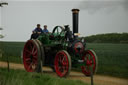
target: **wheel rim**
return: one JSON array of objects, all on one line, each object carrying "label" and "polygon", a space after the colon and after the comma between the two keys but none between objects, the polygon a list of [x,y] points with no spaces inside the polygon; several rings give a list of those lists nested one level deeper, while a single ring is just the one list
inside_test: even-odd
[{"label": "wheel rim", "polygon": [[38,60],[37,61],[38,57],[38,49],[36,45],[33,41],[34,40],[30,40],[25,44],[23,54],[23,61],[25,69],[29,72],[34,72],[37,66]]},{"label": "wheel rim", "polygon": [[57,53],[55,57],[55,69],[58,76],[62,77],[66,76],[67,72],[68,74],[69,68],[69,64],[68,55],[63,51],[61,51]]},{"label": "wheel rim", "polygon": [[92,69],[94,74],[95,70],[96,70],[96,57],[93,53],[93,52],[89,50],[85,52],[84,56],[82,56],[82,60],[86,63],[85,64],[84,66],[81,66],[82,71],[86,76],[90,76],[91,74],[91,68],[94,68]]}]

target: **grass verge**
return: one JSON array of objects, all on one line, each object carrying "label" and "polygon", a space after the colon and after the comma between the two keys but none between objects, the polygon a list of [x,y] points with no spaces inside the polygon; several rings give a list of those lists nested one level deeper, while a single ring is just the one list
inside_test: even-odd
[{"label": "grass verge", "polygon": [[11,68],[10,72],[6,71],[8,70],[4,68],[0,68],[0,85],[89,85],[87,84],[86,84],[79,80],[75,81],[76,80],[68,80],[64,78],[54,77],[47,74],[42,74],[42,75],[39,73],[29,73],[22,70],[12,70]]}]

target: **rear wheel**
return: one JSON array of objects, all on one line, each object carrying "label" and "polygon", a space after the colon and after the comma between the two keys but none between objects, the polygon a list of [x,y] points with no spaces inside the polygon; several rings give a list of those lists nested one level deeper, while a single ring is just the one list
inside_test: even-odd
[{"label": "rear wheel", "polygon": [[97,57],[94,51],[92,50],[89,50],[85,51],[84,55],[82,56],[82,60],[86,63],[82,66],[81,67],[82,71],[86,76],[90,76],[91,74],[91,70],[93,73],[94,74],[96,72],[98,63]]},{"label": "rear wheel", "polygon": [[63,50],[61,51],[60,51],[56,54],[54,63],[55,65],[54,64],[55,70],[56,72],[59,77],[64,77],[68,76],[69,72],[70,74],[71,66],[71,58],[69,54],[68,55],[67,51]]},{"label": "rear wheel", "polygon": [[38,43],[36,42],[38,41],[32,40],[28,40],[25,45],[24,47],[23,54],[23,60],[24,66],[27,72],[40,72],[41,70],[41,63],[40,65],[41,59],[41,51]]}]

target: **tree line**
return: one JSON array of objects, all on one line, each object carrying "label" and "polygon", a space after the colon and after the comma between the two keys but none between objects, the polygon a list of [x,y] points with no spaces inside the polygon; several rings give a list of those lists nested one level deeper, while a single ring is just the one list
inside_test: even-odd
[{"label": "tree line", "polygon": [[107,33],[105,34],[101,34],[93,35],[85,37],[84,38],[86,42],[91,43],[128,43],[128,33]]}]

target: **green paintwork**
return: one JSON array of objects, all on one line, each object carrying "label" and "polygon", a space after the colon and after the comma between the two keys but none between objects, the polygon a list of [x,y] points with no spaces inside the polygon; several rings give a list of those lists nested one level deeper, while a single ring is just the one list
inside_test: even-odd
[{"label": "green paintwork", "polygon": [[[67,41],[65,39],[65,33],[63,29],[59,34],[59,32],[55,33],[42,33],[38,38],[39,42],[40,40],[44,46],[54,46],[60,44],[64,47],[67,47],[68,45]],[[51,37],[54,36],[53,39],[50,39],[50,37]]]}]

